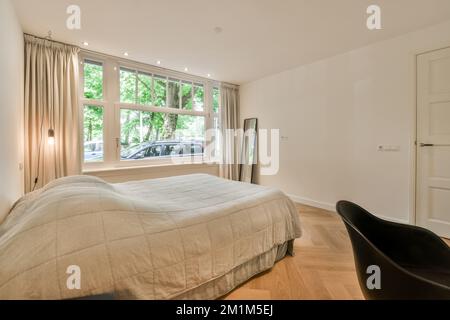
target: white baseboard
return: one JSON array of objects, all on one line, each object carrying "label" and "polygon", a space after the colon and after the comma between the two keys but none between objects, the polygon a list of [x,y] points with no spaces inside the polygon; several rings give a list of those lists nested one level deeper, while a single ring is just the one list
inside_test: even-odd
[{"label": "white baseboard", "polygon": [[288,195],[294,202],[314,207],[334,212],[336,212],[336,208],[335,204],[317,201],[310,199],[294,195]]},{"label": "white baseboard", "polygon": [[[289,194],[288,196],[295,202],[297,203],[306,205],[326,210],[333,212],[336,212],[336,206],[333,204],[314,200],[298,196]],[[411,223],[407,220],[406,220],[379,215],[375,215],[379,218],[387,221],[404,224],[409,224]]]}]

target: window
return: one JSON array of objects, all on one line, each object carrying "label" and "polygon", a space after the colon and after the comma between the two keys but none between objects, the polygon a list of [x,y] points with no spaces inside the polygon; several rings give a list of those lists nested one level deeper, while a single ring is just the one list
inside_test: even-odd
[{"label": "window", "polygon": [[220,89],[216,87],[215,86],[212,90],[213,97],[212,98],[212,112],[213,124],[213,128],[216,130],[220,130]]},{"label": "window", "polygon": [[183,82],[182,87],[182,109],[188,110],[192,110],[193,108],[193,88],[192,83],[187,82]]},{"label": "window", "polygon": [[137,79],[135,71],[121,68],[120,71],[120,102],[127,103],[136,103],[137,91]]},{"label": "window", "polygon": [[[206,142],[206,129],[212,128],[218,130],[219,120],[219,90],[212,81],[173,72],[165,72],[158,68],[149,66],[136,67],[129,63],[121,65],[121,59],[109,58],[99,58],[94,54],[88,54],[91,58],[83,60],[83,95],[81,102],[84,116],[82,122],[84,133],[84,159],[87,167],[102,165],[113,166],[132,165],[136,163],[159,161],[158,163],[170,163],[172,157],[193,157],[203,159]],[[104,92],[104,87],[108,87],[108,92]]]},{"label": "window", "polygon": [[147,105],[152,105],[153,103],[153,79],[151,74],[144,73],[140,71],[137,75],[138,89],[138,104]]},{"label": "window", "polygon": [[[121,109],[121,137],[120,141],[121,149],[120,154],[122,160],[136,160],[152,158],[158,158],[176,155],[184,156],[202,153],[198,150],[203,150],[205,127],[205,118],[201,116],[182,115],[176,114],[157,112],[151,112],[128,109]],[[184,145],[189,145],[189,152],[184,149]]]},{"label": "window", "polygon": [[103,100],[103,67],[102,63],[94,62],[95,61],[84,60],[84,98],[88,99],[97,100]]},{"label": "window", "polygon": [[167,81],[165,77],[159,76],[155,75],[157,76],[154,76],[154,99],[155,97],[154,105],[158,107],[164,107],[166,106],[167,86]]},{"label": "window", "polygon": [[104,162],[104,109],[103,105],[97,105],[97,102],[101,104],[104,99],[104,89],[103,63],[92,60],[85,59],[83,62],[83,66],[82,70],[84,83],[83,84],[83,95],[84,99],[83,108],[83,141],[84,161],[87,163],[100,162]]},{"label": "window", "polygon": [[212,153],[212,157],[215,158],[219,156],[221,140],[220,142],[220,132],[221,128],[220,117],[220,89],[217,87],[213,87],[212,90],[212,128],[215,132],[214,138],[212,139],[212,143],[214,143],[215,147]]},{"label": "window", "polygon": [[181,102],[182,109],[189,110],[200,111],[204,111],[204,88],[202,84],[195,84],[188,82],[183,82],[182,87],[182,104]]},{"label": "window", "polygon": [[173,79],[169,79],[167,93],[167,106],[170,108],[176,108],[176,109],[180,107],[180,84],[179,80]]},{"label": "window", "polygon": [[194,89],[194,110],[197,111],[203,111],[204,109],[204,89],[203,85],[199,84],[195,84]]},{"label": "window", "polygon": [[219,112],[219,108],[220,92],[219,88],[215,87],[213,89],[213,111],[214,113],[218,113]]},{"label": "window", "polygon": [[84,119],[83,123],[84,135],[84,162],[100,162],[104,160],[103,141],[103,118],[104,116],[103,107],[97,106],[84,106]]}]

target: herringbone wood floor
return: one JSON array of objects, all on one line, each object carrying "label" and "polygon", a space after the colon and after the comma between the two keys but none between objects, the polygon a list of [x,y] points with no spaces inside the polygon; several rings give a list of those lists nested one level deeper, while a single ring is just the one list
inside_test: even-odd
[{"label": "herringbone wood floor", "polygon": [[252,279],[226,297],[231,300],[238,299],[299,299],[364,299],[358,284],[354,266],[351,244],[344,226],[337,214],[323,210],[302,205],[298,205],[303,231],[303,237],[295,242],[295,257],[288,257],[277,263],[273,269]]},{"label": "herringbone wood floor", "polygon": [[[337,214],[324,210],[297,204],[303,229],[303,237],[295,242],[295,257],[288,257],[277,263],[273,269],[252,279],[224,298],[230,300],[250,300],[254,299],[263,300],[273,299],[278,300],[309,300],[313,299],[328,300],[334,299],[338,300],[363,299],[362,293],[359,287],[355,271],[351,244],[344,226]],[[444,240],[450,245],[450,241]]]}]

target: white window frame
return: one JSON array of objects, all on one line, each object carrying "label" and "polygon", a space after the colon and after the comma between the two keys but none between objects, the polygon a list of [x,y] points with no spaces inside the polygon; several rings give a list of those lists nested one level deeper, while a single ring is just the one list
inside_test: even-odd
[{"label": "white window frame", "polygon": [[[159,159],[161,158],[122,161],[120,157],[121,148],[120,143],[120,109],[128,109],[142,111],[177,114],[184,115],[201,116],[205,118],[205,131],[214,127],[214,117],[218,116],[220,122],[220,111],[213,114],[213,87],[220,88],[220,82],[158,67],[106,55],[83,50],[80,54],[80,68],[79,113],[80,151],[82,155],[82,168],[87,171],[119,168],[148,166],[173,165],[171,159]],[[204,91],[204,110],[200,111],[181,109],[181,98],[179,108],[158,107],[133,103],[120,103],[120,68],[142,72],[154,76],[156,75],[166,77],[168,83],[169,78],[180,80],[180,85],[184,82],[203,85]],[[104,153],[102,162],[84,162],[84,107],[90,105],[103,107],[103,139]],[[85,99],[84,94],[84,60],[94,61],[103,64],[103,100]],[[195,163],[211,163],[211,159],[207,159],[206,156],[195,158]],[[189,155],[186,160],[193,160]]]},{"label": "white window frame", "polygon": [[[210,105],[211,107],[211,122],[210,120],[211,125],[211,129],[215,129],[214,126],[214,119],[217,118],[218,120],[218,127],[217,129],[220,133],[222,127],[221,118],[222,103],[221,90],[220,84],[216,84],[211,87],[211,95],[210,93],[211,99]],[[215,150],[216,154],[214,155],[214,159],[209,159],[210,161],[215,162],[219,161],[221,160],[216,157],[220,156],[216,153],[219,152],[220,154],[220,146],[221,142],[220,140],[221,136],[216,136],[216,148]],[[218,108],[217,112],[214,112],[213,103],[213,92],[216,87],[219,91],[218,104]]]}]

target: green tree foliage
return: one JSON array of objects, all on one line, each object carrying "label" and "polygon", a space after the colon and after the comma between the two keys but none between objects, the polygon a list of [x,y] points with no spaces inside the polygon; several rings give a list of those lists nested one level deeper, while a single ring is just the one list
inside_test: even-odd
[{"label": "green tree foliage", "polygon": [[125,69],[121,69],[120,72],[120,101],[124,103],[136,103],[136,74],[134,71]]},{"label": "green tree foliage", "polygon": [[152,99],[153,101],[152,93],[153,81],[152,76],[147,74],[141,73],[140,72],[137,76],[138,86],[138,103],[144,105],[152,105]]},{"label": "green tree foliage", "polygon": [[86,62],[84,64],[84,94],[85,98],[99,100],[103,99],[103,68],[101,64],[97,64]]},{"label": "green tree foliage", "polygon": [[219,109],[219,105],[220,93],[219,88],[213,88],[213,111],[214,113],[218,113]]},{"label": "green tree foliage", "polygon": [[[160,107],[180,108],[180,104],[183,109],[202,111],[204,103],[204,86],[169,80],[165,78],[121,68],[120,73],[120,102],[125,103],[136,104]],[[159,112],[152,112],[133,110],[123,108],[121,112],[121,144],[125,148],[151,141],[161,140],[188,139],[202,137],[204,132],[204,117],[190,116]],[[90,63],[84,63],[85,89],[85,98],[99,100],[103,99],[103,69],[101,65]],[[101,141],[103,137],[103,108],[96,106],[86,106],[84,113],[84,126],[85,142],[92,141]]]},{"label": "green tree foliage", "polygon": [[194,89],[194,96],[195,110],[198,111],[203,111],[204,109],[204,87],[202,86],[195,86]]},{"label": "green tree foliage", "polygon": [[159,77],[154,77],[154,99],[155,97],[154,105],[157,107],[162,107],[166,106],[167,83],[168,82],[164,79],[158,78]]},{"label": "green tree foliage", "polygon": [[121,109],[121,143],[124,148],[130,147],[147,142],[161,140],[173,140],[177,139],[181,140],[199,138],[203,136],[204,128],[204,118],[196,116],[182,115],[150,112],[126,109]]},{"label": "green tree foliage", "polygon": [[84,109],[84,142],[100,141],[104,140],[103,139],[103,108],[98,106],[86,106]]},{"label": "green tree foliage", "polygon": [[192,84],[188,83],[183,83],[182,86],[181,91],[182,89],[182,108],[187,110],[191,110],[193,109],[193,105],[192,92],[193,88]]},{"label": "green tree foliage", "polygon": [[[84,64],[84,97],[88,99],[100,100],[103,99],[103,68],[101,64],[86,62]],[[84,142],[103,141],[103,108],[98,106],[86,106],[84,109]]]}]

